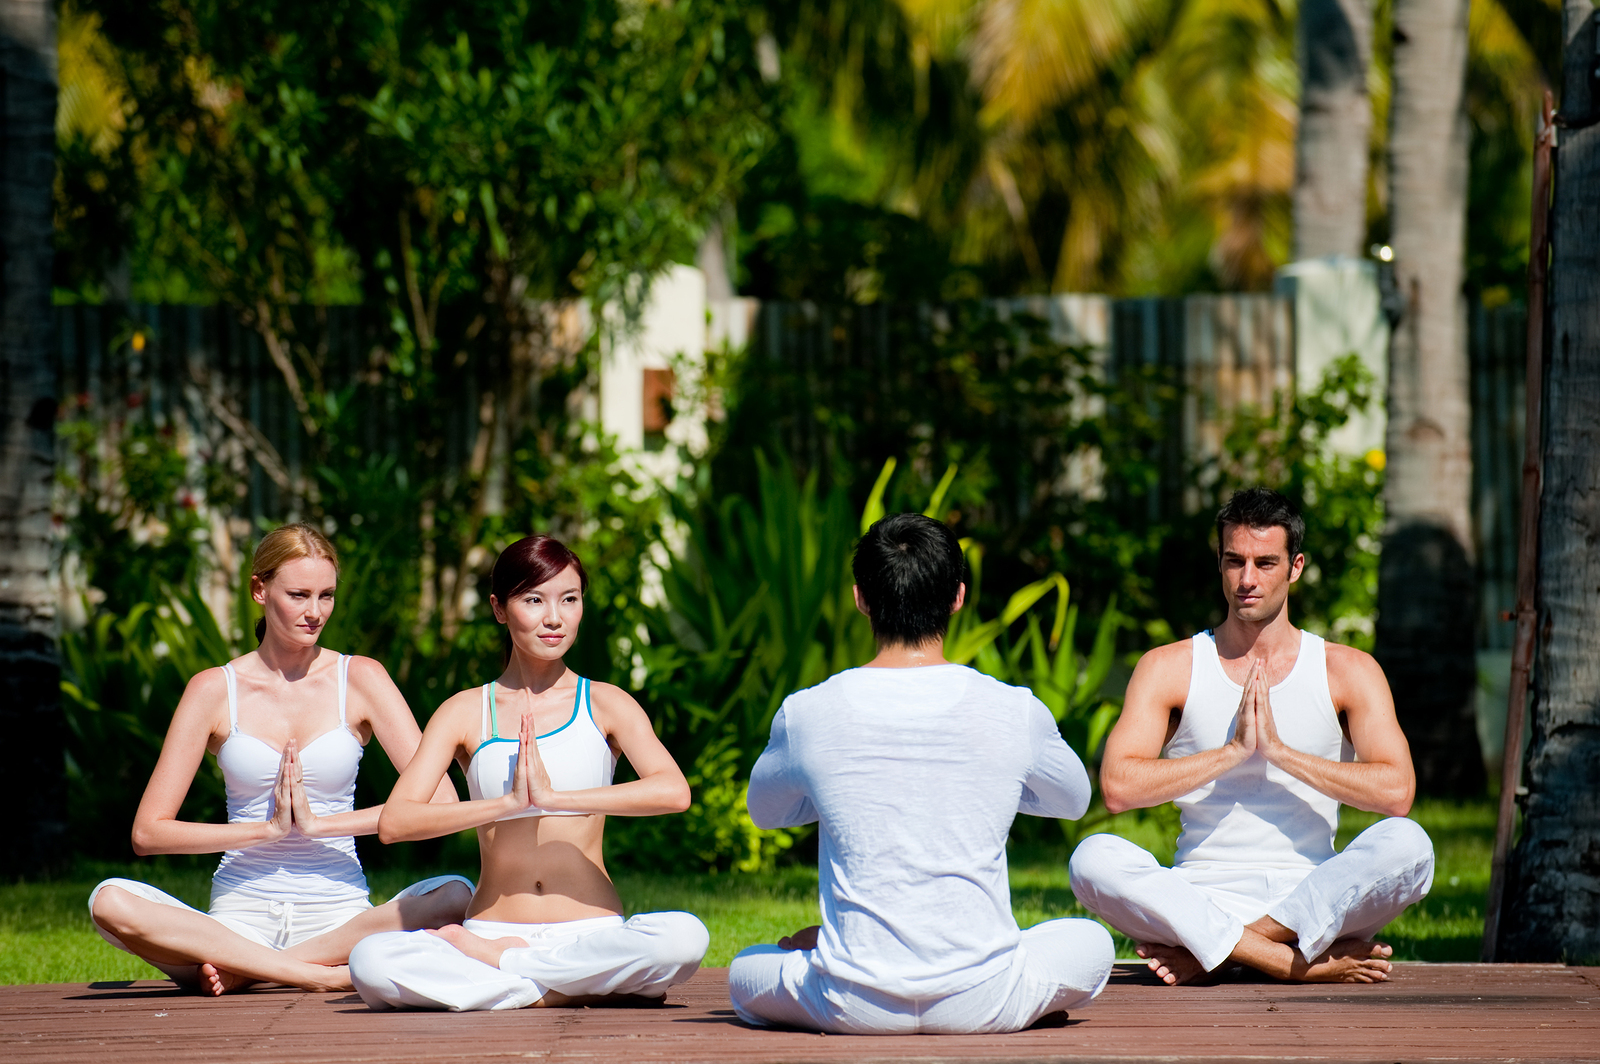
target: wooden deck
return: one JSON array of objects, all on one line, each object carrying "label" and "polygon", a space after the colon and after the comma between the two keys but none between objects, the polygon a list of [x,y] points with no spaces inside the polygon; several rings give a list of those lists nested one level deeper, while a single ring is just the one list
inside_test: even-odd
[{"label": "wooden deck", "polygon": [[0,1060],[10,1064],[73,1062],[347,1062],[366,1061],[725,1062],[989,1061],[993,1062],[1291,1060],[1374,1061],[1600,1061],[1600,969],[1539,965],[1399,964],[1392,982],[1377,986],[1319,987],[1255,983],[1175,989],[1153,984],[1132,966],[1120,966],[1102,997],[1065,1023],[1005,1036],[849,1037],[751,1029],[734,1020],[726,998],[725,969],[706,970],[669,995],[666,1007],[640,1009],[561,1009],[465,1014],[371,1012],[353,995],[262,990],[211,1000],[181,994],[158,982],[0,987]]}]

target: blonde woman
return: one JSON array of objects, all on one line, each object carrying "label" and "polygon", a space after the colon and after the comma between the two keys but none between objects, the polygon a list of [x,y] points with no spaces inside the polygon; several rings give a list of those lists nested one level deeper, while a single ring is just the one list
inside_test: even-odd
[{"label": "blonde woman", "polygon": [[[264,981],[314,990],[350,989],[347,956],[359,939],[376,932],[445,926],[461,918],[474,888],[463,876],[441,876],[412,885],[383,906],[372,907],[352,836],[376,833],[382,806],[354,809],[354,786],[364,746],[374,735],[397,768],[404,771],[420,743],[420,730],[401,694],[379,662],[322,649],[318,640],[334,608],[338,570],[336,550],[317,529],[299,523],[277,529],[263,538],[252,560],[251,594],[265,614],[257,626],[258,649],[192,677],[175,711],[159,757],[134,819],[131,842],[139,855],[224,852],[213,879],[209,914],[200,912],[150,885],[116,877],[98,884],[88,902],[95,928],[113,945],[139,956],[181,984],[215,995]],[[181,803],[207,752],[217,757],[227,788],[228,824],[196,823],[177,819]],[[441,780],[430,801],[456,802],[449,780]]]}]

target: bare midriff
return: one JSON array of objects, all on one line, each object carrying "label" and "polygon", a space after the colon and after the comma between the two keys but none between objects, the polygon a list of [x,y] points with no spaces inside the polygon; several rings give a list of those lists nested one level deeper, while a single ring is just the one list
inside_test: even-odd
[{"label": "bare midriff", "polygon": [[515,923],[557,923],[623,913],[620,899],[603,863],[602,843],[605,816],[594,814],[578,816],[541,816],[493,823],[478,828],[482,866],[478,888],[467,914],[469,918]]}]

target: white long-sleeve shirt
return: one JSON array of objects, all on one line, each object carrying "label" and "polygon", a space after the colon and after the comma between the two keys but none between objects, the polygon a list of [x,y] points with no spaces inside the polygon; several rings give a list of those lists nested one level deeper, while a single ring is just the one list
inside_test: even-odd
[{"label": "white long-sleeve shirt", "polygon": [[1016,812],[1070,819],[1084,815],[1090,799],[1090,782],[1081,761],[1064,742],[1049,711],[1028,690],[1006,685],[965,666],[943,665],[907,669],[857,668],[788,697],[775,717],[768,745],[753,770],[747,802],[754,822],[767,829],[819,822],[819,868],[822,932],[810,963],[830,976],[910,1000],[937,997],[971,988],[1004,970],[1020,936],[1010,906],[1005,845]]}]

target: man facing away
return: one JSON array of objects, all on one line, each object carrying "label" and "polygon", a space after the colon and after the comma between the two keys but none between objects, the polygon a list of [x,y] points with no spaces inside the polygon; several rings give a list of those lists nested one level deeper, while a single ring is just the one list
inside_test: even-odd
[{"label": "man facing away", "polygon": [[1081,919],[1053,920],[1020,932],[1010,909],[1005,845],[1016,812],[1061,818],[1079,818],[1089,805],[1089,779],[1046,708],[1031,694],[945,660],[941,650],[950,615],[965,601],[964,560],[954,535],[944,525],[920,515],[895,513],[874,524],[855,550],[856,605],[870,619],[878,649],[873,661],[787,698],[773,720],[770,741],[751,774],[748,803],[753,821],[767,829],[818,822],[821,925],[737,955],[729,970],[730,997],[739,1017],[749,1023],[857,1034],[1008,1032],[1025,1028],[1043,1015],[1086,1004],[1104,988],[1114,958],[1111,938],[1097,922]]},{"label": "man facing away", "polygon": [[[1428,892],[1433,877],[1433,850],[1425,831],[1405,817],[1414,796],[1415,774],[1385,677],[1371,656],[1294,628],[1286,609],[1289,588],[1302,574],[1304,522],[1292,505],[1276,492],[1257,487],[1236,493],[1218,514],[1219,565],[1228,613],[1220,628],[1146,653],[1130,680],[1122,714],[1108,739],[1101,770],[1104,799],[1112,812],[1176,801],[1182,825],[1174,868],[1164,868],[1147,852],[1113,835],[1095,835],[1081,842],[1070,863],[1072,889],[1085,907],[1139,943],[1138,954],[1168,984],[1196,982],[1230,961],[1288,981],[1375,982],[1388,978],[1390,947],[1371,940],[1379,929]],[[1388,815],[1336,855],[1333,846],[1340,803]]]}]

